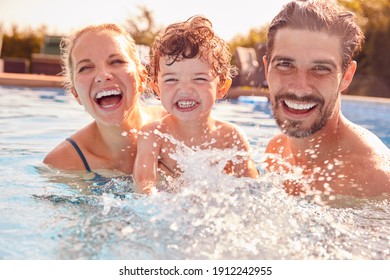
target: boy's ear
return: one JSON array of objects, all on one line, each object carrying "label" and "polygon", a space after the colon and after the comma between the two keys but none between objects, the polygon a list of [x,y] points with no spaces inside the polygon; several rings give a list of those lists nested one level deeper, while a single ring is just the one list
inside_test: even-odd
[{"label": "boy's ear", "polygon": [[80,105],[82,105],[82,103],[76,90],[74,87],[70,87],[72,88],[70,90],[72,94],[75,98],[79,104]]},{"label": "boy's ear", "polygon": [[218,88],[218,91],[217,98],[222,98],[226,95],[228,91],[231,86],[232,82],[232,79],[228,78],[230,79],[226,79],[223,85]]}]

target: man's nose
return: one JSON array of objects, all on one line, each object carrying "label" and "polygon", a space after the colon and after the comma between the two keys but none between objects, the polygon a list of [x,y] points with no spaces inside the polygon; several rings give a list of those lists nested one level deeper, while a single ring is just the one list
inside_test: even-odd
[{"label": "man's nose", "polygon": [[294,93],[298,95],[302,95],[312,94],[313,92],[313,80],[312,80],[309,72],[304,70],[298,70],[291,77],[288,88],[291,93]]}]

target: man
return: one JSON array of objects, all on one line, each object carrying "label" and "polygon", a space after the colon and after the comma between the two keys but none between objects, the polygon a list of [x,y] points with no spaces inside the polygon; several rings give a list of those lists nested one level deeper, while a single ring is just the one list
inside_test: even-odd
[{"label": "man", "polygon": [[274,116],[283,133],[272,138],[266,149],[267,156],[266,167],[268,171],[286,174],[284,183],[286,191],[293,195],[319,193],[330,195],[340,194],[358,196],[378,196],[384,193],[390,193],[390,149],[370,132],[346,119],[341,112],[340,99],[341,93],[351,84],[357,65],[352,59],[360,50],[364,37],[362,32],[354,21],[353,14],[347,11],[340,5],[333,1],[294,1],[287,4],[273,20],[269,28],[267,50],[264,60],[266,74]]}]

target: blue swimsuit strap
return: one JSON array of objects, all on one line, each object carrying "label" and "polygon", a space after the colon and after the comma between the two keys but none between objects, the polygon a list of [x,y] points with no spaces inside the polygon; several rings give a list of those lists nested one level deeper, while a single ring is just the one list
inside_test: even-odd
[{"label": "blue swimsuit strap", "polygon": [[84,155],[81,150],[77,144],[74,140],[70,138],[66,138],[67,141],[72,144],[72,145],[75,149],[79,155],[84,164],[85,167],[88,172],[91,172],[91,170],[87,161]]}]

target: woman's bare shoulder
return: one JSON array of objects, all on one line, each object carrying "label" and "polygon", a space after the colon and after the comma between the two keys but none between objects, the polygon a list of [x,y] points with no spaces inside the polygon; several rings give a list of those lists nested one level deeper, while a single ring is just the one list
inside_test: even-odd
[{"label": "woman's bare shoulder", "polygon": [[80,157],[74,147],[68,141],[64,140],[46,155],[43,162],[51,167],[58,169],[69,170],[79,170],[84,169],[84,166],[80,159]]},{"label": "woman's bare shoulder", "polygon": [[[69,170],[84,170],[85,167],[78,153],[71,143],[67,140],[64,140],[59,144],[45,156],[43,162],[51,167],[58,169]],[[89,139],[94,137],[90,137],[92,132],[93,124],[90,124],[85,127],[81,129],[69,137],[83,150],[84,144],[82,139]]]}]

